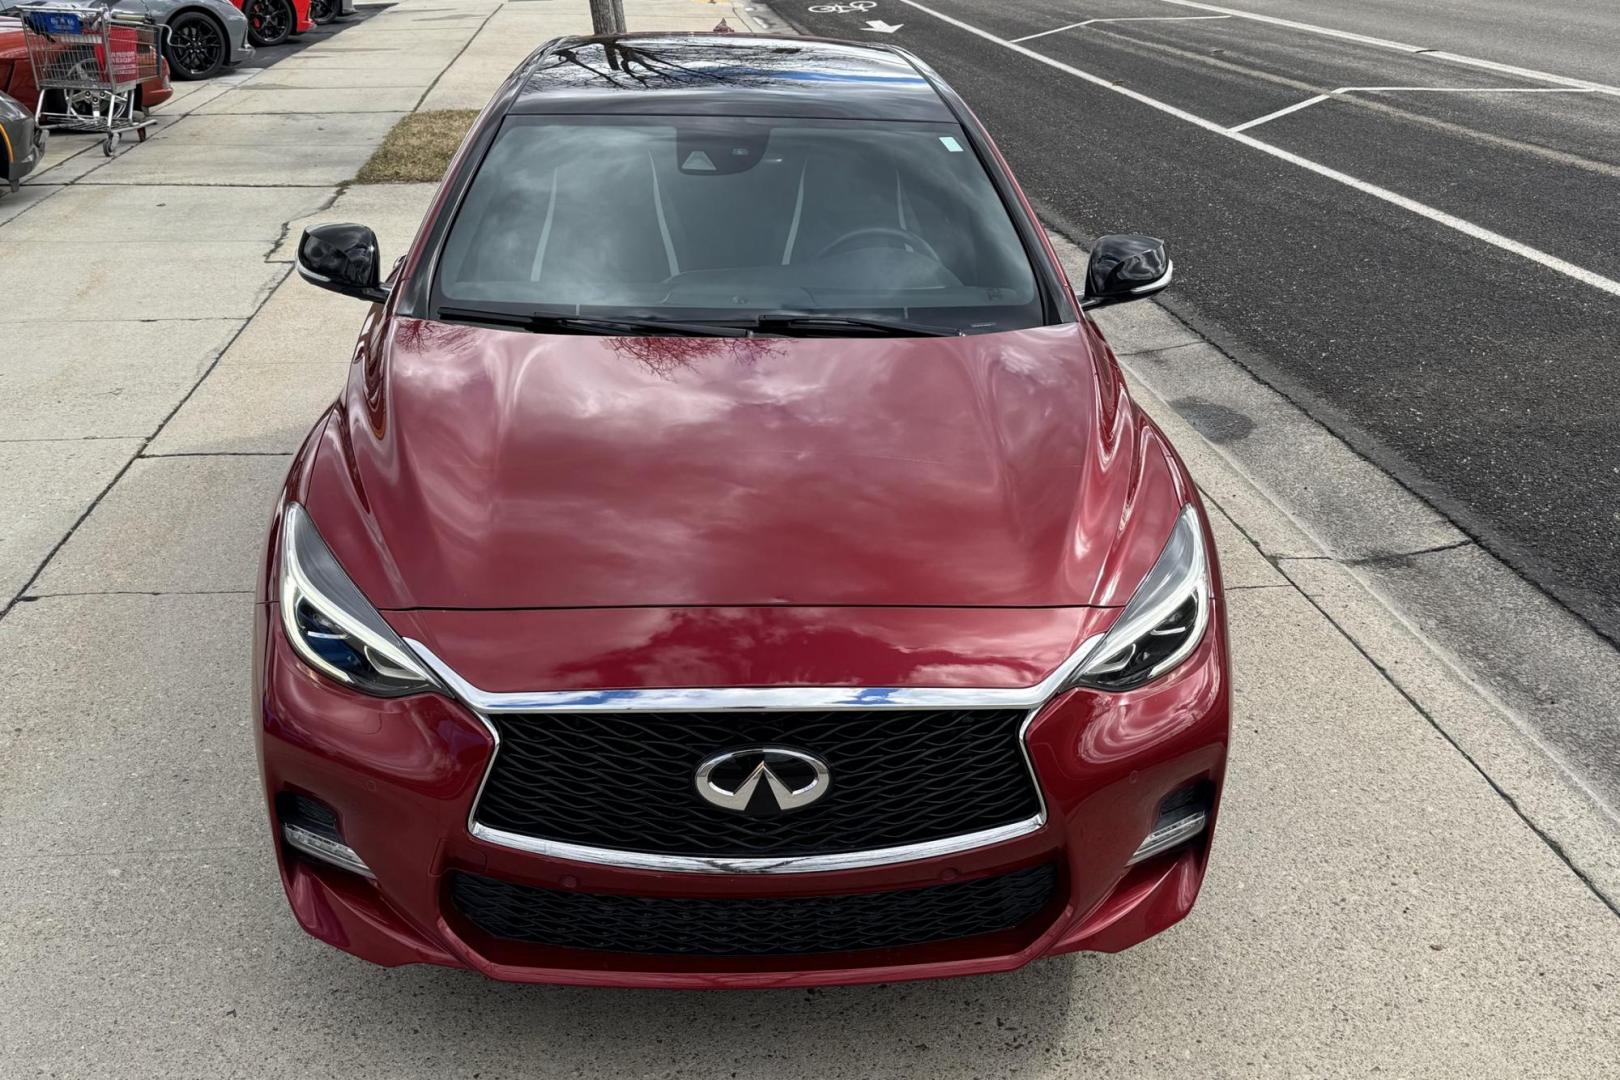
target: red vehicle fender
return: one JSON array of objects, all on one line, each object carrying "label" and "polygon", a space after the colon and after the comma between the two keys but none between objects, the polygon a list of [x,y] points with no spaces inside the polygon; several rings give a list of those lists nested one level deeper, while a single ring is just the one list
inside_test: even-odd
[{"label": "red vehicle fender", "polygon": [[[296,35],[304,33],[314,28],[315,24],[310,15],[311,0],[291,0],[295,16],[292,34]],[[246,0],[229,0],[239,10],[245,10]]]}]

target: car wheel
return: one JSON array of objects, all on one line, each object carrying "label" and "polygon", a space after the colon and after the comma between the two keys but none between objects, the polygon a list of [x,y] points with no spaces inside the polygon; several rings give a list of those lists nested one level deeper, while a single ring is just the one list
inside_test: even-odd
[{"label": "car wheel", "polygon": [[214,75],[225,65],[227,57],[227,44],[224,29],[208,16],[195,12],[181,15],[169,23],[169,36],[165,51],[173,77],[182,80],[206,79]]},{"label": "car wheel", "polygon": [[339,0],[311,0],[309,14],[312,21],[318,25],[324,25],[329,23],[337,17],[339,5]]},{"label": "car wheel", "polygon": [[295,14],[290,0],[247,0],[243,10],[249,21],[249,41],[255,47],[270,47],[282,44],[292,33],[295,21]]}]

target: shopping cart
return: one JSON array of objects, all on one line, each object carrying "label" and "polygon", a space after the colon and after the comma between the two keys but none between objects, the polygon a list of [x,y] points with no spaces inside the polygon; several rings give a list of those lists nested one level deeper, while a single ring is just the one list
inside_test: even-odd
[{"label": "shopping cart", "polygon": [[104,134],[103,152],[111,157],[125,133],[132,132],[143,142],[153,121],[136,106],[137,84],[156,76],[161,69],[162,34],[168,29],[139,13],[116,10],[101,3],[31,3],[20,8],[24,40],[39,92],[35,121],[46,128]]}]

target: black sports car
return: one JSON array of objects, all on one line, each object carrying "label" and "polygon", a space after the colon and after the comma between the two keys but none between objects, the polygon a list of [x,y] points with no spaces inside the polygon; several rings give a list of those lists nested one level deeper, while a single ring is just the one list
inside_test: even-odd
[{"label": "black sports car", "polygon": [[43,156],[48,133],[36,125],[32,112],[5,93],[0,93],[0,178],[5,181],[10,191],[15,192],[23,179],[37,166]]}]

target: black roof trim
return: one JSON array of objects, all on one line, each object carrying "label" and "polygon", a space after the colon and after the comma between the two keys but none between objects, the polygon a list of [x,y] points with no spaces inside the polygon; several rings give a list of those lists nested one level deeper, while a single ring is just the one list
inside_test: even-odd
[{"label": "black roof trim", "polygon": [[887,46],[802,37],[648,32],[634,34],[556,39],[534,54],[515,77],[520,81],[507,111],[522,114],[691,114],[787,116],[916,121],[949,121],[955,118],[930,79],[904,51]]}]

